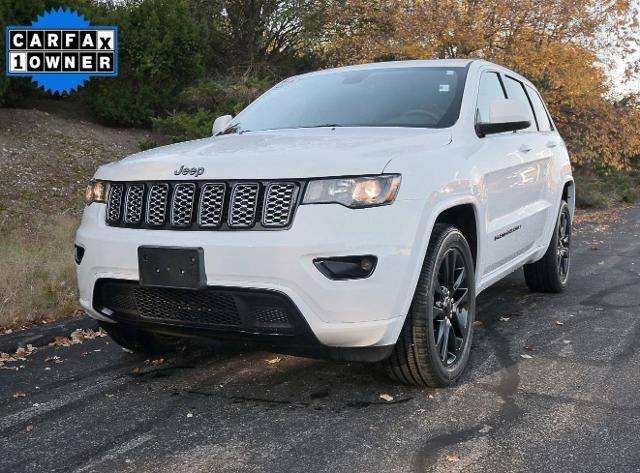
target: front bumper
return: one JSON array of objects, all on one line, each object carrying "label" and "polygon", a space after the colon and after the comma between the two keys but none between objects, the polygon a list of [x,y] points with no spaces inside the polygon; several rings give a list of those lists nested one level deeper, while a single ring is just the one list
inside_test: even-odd
[{"label": "front bumper", "polygon": [[[415,278],[421,264],[419,231],[420,202],[413,200],[400,200],[389,206],[357,210],[348,209],[338,205],[304,205],[299,207],[292,228],[281,231],[165,231],[108,227],[105,223],[105,204],[93,204],[86,209],[75,242],[84,249],[84,256],[77,268],[81,306],[94,318],[109,321],[114,320],[94,306],[94,289],[98,280],[107,279],[135,281],[139,280],[137,250],[142,245],[200,247],[204,250],[205,271],[208,286],[270,290],[286,295],[293,303],[320,344],[331,347],[364,347],[393,345],[399,335],[415,285]],[[314,258],[371,253],[379,258],[375,272],[368,279],[335,281],[327,279],[313,264]]]}]

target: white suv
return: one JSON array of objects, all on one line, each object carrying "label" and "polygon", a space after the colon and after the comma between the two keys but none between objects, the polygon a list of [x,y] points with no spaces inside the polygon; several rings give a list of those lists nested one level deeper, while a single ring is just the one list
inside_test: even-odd
[{"label": "white suv", "polygon": [[272,88],[238,115],[217,118],[212,137],[146,151],[99,168],[87,191],[87,206],[77,235],[76,256],[81,304],[119,344],[135,351],[156,352],[168,350],[192,336],[256,343],[279,352],[360,361],[383,361],[392,378],[413,385],[446,386],[458,379],[468,361],[474,327],[476,294],[522,266],[530,289],[560,293],[567,283],[574,187],[567,150],[534,86],[516,73],[481,59],[376,63],[322,71],[289,78]]}]

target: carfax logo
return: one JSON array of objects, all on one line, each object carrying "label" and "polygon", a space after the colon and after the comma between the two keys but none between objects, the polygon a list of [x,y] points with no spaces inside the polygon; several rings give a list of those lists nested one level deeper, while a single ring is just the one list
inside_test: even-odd
[{"label": "carfax logo", "polygon": [[92,26],[84,17],[68,8],[48,11],[29,26],[10,26],[6,28],[6,76],[30,76],[37,85],[52,93],[70,92],[83,85],[85,81],[94,76],[117,76],[118,70],[117,37],[118,30],[116,26]]}]

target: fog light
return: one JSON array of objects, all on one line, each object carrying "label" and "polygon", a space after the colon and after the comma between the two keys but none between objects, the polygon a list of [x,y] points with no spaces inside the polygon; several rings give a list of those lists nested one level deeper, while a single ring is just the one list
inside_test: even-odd
[{"label": "fog light", "polygon": [[76,244],[74,250],[74,259],[77,265],[81,264],[85,251],[86,250],[82,247]]},{"label": "fog light", "polygon": [[361,255],[359,256],[348,256],[338,257],[316,258],[313,262],[317,269],[325,276],[330,279],[336,280],[360,279],[369,277],[375,270],[377,263],[377,257],[372,255]]}]

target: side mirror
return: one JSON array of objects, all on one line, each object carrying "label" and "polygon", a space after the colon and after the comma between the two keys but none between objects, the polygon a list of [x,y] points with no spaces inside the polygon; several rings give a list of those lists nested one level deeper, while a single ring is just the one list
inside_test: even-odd
[{"label": "side mirror", "polygon": [[212,135],[215,136],[225,130],[231,121],[233,117],[230,115],[224,115],[215,119],[212,129]]},{"label": "side mirror", "polygon": [[490,103],[490,114],[489,121],[476,124],[476,128],[477,134],[481,137],[491,134],[519,130],[528,128],[531,124],[526,105],[519,101],[511,99],[499,99]]}]

